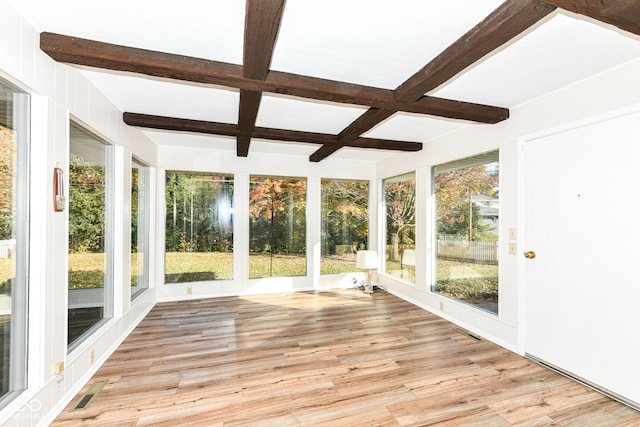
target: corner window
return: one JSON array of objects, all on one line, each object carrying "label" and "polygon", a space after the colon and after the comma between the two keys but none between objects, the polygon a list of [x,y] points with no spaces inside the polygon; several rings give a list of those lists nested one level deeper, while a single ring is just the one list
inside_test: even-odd
[{"label": "corner window", "polygon": [[169,170],[166,174],[166,186],[165,277],[166,284],[215,280],[233,279],[233,177],[218,174],[175,172]]},{"label": "corner window", "polygon": [[68,342],[70,351],[105,319],[112,317],[113,293],[113,244],[112,240],[113,196],[113,147],[72,121],[70,128],[69,182],[68,291]]},{"label": "corner window", "polygon": [[135,298],[138,294],[148,287],[149,283],[149,214],[150,204],[149,200],[150,192],[149,188],[150,182],[150,167],[135,159],[131,159],[131,256],[130,260],[131,282],[131,299]]},{"label": "corner window", "polygon": [[343,273],[357,271],[356,262],[356,251],[367,249],[368,229],[368,204],[369,186],[367,181],[352,181],[323,179],[321,183],[322,217],[321,221],[321,263],[320,270],[321,274]]},{"label": "corner window", "polygon": [[250,230],[249,278],[257,278],[279,276],[306,276],[306,180],[302,178],[258,176],[251,176],[250,181],[250,202],[249,206]]},{"label": "corner window", "polygon": [[433,291],[496,314],[498,313],[498,283],[499,199],[499,159],[498,150],[488,153],[436,166],[434,170],[434,185],[436,226],[435,282],[432,287]]},{"label": "corner window", "polygon": [[30,97],[26,94],[19,92],[0,80],[0,404],[15,392],[22,390],[26,387],[27,366],[26,361],[27,349],[28,241],[29,152],[30,137],[29,133]]},{"label": "corner window", "polygon": [[392,276],[411,283],[415,283],[415,267],[416,263],[415,252],[415,193],[416,189],[415,172],[411,172],[403,175],[385,179],[383,183],[384,191],[384,201],[386,214],[385,219],[385,259],[384,272]]}]

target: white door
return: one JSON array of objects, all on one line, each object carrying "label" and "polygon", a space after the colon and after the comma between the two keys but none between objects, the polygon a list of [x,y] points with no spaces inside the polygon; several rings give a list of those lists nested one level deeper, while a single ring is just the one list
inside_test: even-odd
[{"label": "white door", "polygon": [[526,353],[618,395],[631,404],[640,407],[640,112],[573,129],[524,143],[524,230],[522,250],[535,252],[535,258],[525,258],[525,349]]}]

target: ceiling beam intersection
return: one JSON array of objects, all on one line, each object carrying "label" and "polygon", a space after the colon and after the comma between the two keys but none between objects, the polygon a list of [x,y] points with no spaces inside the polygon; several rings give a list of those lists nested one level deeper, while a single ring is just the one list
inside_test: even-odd
[{"label": "ceiling beam intersection", "polygon": [[173,54],[128,47],[52,33],[42,32],[40,36],[40,49],[56,61],[116,71],[121,71],[174,80],[286,95],[316,100],[367,106],[392,110],[489,123],[493,124],[508,119],[509,110],[505,108],[433,97],[424,97],[413,103],[396,102],[393,90],[379,88],[270,70],[265,80],[250,79],[243,76],[243,66],[239,65]]},{"label": "ceiling beam intersection", "polygon": [[[543,3],[538,0],[508,0],[501,5],[492,13],[453,43],[436,57],[399,86],[394,91],[396,101],[403,102],[414,102],[424,98],[424,95],[445,83],[490,53],[507,43],[551,13],[556,7]],[[371,129],[395,113],[395,110],[382,110],[371,108],[340,133],[340,142],[346,142],[350,138],[354,138]],[[326,149],[321,154],[320,150],[311,156],[318,161],[324,159],[323,154],[333,154]]]}]

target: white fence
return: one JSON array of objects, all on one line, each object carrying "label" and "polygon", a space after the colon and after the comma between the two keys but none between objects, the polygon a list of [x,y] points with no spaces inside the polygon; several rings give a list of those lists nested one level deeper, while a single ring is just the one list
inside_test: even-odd
[{"label": "white fence", "polygon": [[0,258],[8,258],[12,257],[15,252],[16,248],[16,241],[15,239],[11,239],[9,240],[0,240]]},{"label": "white fence", "polygon": [[498,242],[471,241],[463,240],[439,240],[437,242],[437,256],[442,258],[461,259],[480,262],[498,262]]}]

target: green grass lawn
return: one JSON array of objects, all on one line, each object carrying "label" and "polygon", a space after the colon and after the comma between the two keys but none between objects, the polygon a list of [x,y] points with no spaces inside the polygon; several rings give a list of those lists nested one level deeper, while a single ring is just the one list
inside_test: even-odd
[{"label": "green grass lawn", "polygon": [[[436,260],[436,291],[455,298],[471,301],[498,301],[498,266],[494,264],[481,264],[449,260]],[[166,254],[166,283],[176,283],[207,280],[233,280],[233,253],[170,252]],[[69,255],[69,289],[95,288],[103,286],[105,265],[105,255],[100,253],[74,253]],[[251,253],[249,263],[251,278],[286,276],[301,276],[306,274],[306,260],[305,256],[287,255],[271,255],[262,253]],[[322,256],[321,274],[335,274],[361,271],[355,265],[355,254]],[[14,259],[0,259],[0,294],[5,292],[9,279],[15,275]],[[403,279],[415,282],[415,266],[402,266]],[[132,254],[132,282],[134,285],[137,274],[137,254]],[[400,271],[400,263],[387,263],[387,272]]]},{"label": "green grass lawn", "polygon": [[488,301],[493,302],[498,302],[498,264],[483,264],[460,261],[438,259],[436,262],[436,280],[435,291],[451,297],[477,304]]},{"label": "green grass lawn", "polygon": [[233,264],[234,262],[233,253],[211,252],[167,252],[165,255],[165,283],[176,283],[196,281],[233,279]]},{"label": "green grass lawn", "polygon": [[320,274],[336,274],[363,271],[356,266],[356,254],[340,254],[338,255],[323,255],[321,258]]}]

